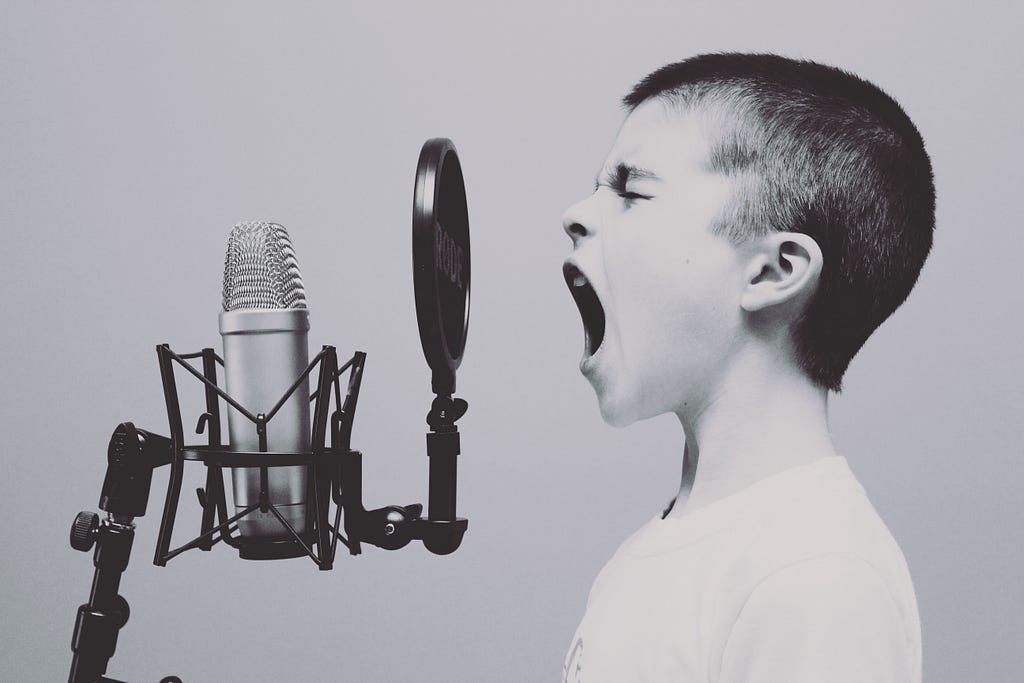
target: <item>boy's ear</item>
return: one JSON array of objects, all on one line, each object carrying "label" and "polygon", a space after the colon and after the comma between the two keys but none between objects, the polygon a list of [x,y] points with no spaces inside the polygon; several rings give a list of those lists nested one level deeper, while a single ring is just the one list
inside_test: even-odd
[{"label": "boy's ear", "polygon": [[823,265],[823,257],[820,248],[814,239],[804,233],[786,232],[776,232],[768,235],[753,245],[745,274],[745,286],[741,299],[741,307],[748,312],[760,311],[789,302],[803,301],[816,290]]}]

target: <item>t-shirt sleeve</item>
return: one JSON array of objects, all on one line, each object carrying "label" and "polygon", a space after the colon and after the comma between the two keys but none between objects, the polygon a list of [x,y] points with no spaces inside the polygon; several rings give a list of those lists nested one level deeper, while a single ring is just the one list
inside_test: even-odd
[{"label": "t-shirt sleeve", "polygon": [[831,555],[795,563],[774,572],[755,587],[740,611],[723,648],[720,683],[819,683],[823,681],[834,683],[907,683],[915,680],[912,646],[895,603],[877,571],[863,560],[848,555]]}]

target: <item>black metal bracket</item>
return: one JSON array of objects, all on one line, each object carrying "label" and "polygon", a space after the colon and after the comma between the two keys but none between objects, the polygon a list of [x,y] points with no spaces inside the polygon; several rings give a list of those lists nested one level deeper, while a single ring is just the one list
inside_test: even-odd
[{"label": "black metal bracket", "polygon": [[[391,551],[403,547],[413,540],[421,540],[426,548],[436,554],[449,554],[458,548],[468,527],[468,520],[456,516],[457,457],[460,452],[460,442],[456,422],[469,409],[466,401],[445,396],[437,396],[426,419],[431,431],[427,435],[427,453],[430,459],[428,518],[422,518],[423,507],[420,503],[403,506],[393,505],[366,511],[362,502],[362,455],[358,452],[345,448],[339,471],[336,501],[344,510],[350,553],[354,555],[361,553],[360,540]],[[344,448],[347,444],[344,430],[337,431],[338,444]]]},{"label": "black metal bracket", "polygon": [[[171,472],[153,564],[161,566],[192,547],[208,550],[221,541],[237,549],[244,559],[277,559],[307,555],[323,570],[332,569],[337,539],[337,525],[331,527],[327,520],[333,465],[338,458],[335,452],[325,447],[330,402],[333,395],[336,405],[342,404],[338,377],[346,370],[351,370],[349,398],[357,390],[366,354],[359,352],[339,369],[335,348],[326,345],[268,413],[252,414],[217,385],[217,366],[224,363],[209,347],[197,353],[181,355],[175,353],[166,345],[159,345],[157,349],[171,434]],[[314,404],[311,452],[285,453],[267,451],[266,426],[285,402],[314,370],[318,372],[317,389],[309,398]],[[270,501],[268,481],[270,467],[304,465],[309,468],[306,529],[294,529]],[[202,461],[207,467],[207,486],[196,491],[203,512],[200,535],[176,549],[170,548],[185,461]],[[185,446],[174,372],[175,363],[205,384],[206,407],[197,424],[197,433],[207,432],[207,446]],[[257,503],[232,516],[228,516],[223,471],[225,467],[246,467],[259,469],[260,493]],[[221,443],[220,398],[254,423],[260,449],[257,453],[233,451]],[[257,512],[274,514],[289,536],[281,540],[248,539],[237,534],[236,521]],[[355,406],[340,420],[350,434]],[[203,370],[201,374],[186,361],[202,357]]]}]

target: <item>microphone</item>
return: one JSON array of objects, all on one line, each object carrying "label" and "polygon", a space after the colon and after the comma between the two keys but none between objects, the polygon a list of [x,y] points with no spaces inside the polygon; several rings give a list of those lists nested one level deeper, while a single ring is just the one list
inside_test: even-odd
[{"label": "microphone", "polygon": [[[219,316],[219,329],[223,339],[226,391],[253,415],[268,414],[307,368],[309,317],[302,280],[289,236],[283,225],[267,222],[244,222],[234,226],[229,236],[223,276],[223,310]],[[295,453],[310,451],[311,439],[308,380],[306,376],[266,425],[265,450]],[[269,501],[300,535],[306,531],[307,466],[267,467]],[[244,538],[272,541],[292,538],[272,512],[261,512],[258,508],[237,521],[239,534]],[[232,451],[261,451],[257,425],[233,407],[228,407],[229,444]],[[260,469],[239,467],[231,469],[236,514],[259,502]]]}]

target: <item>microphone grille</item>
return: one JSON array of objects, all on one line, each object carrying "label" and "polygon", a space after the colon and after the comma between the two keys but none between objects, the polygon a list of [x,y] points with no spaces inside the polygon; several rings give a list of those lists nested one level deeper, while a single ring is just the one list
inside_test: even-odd
[{"label": "microphone grille", "polygon": [[236,224],[230,233],[225,260],[223,283],[223,311],[230,311],[242,309],[271,309],[306,308],[305,294],[298,265],[289,235],[283,226],[272,222],[253,221]]}]

